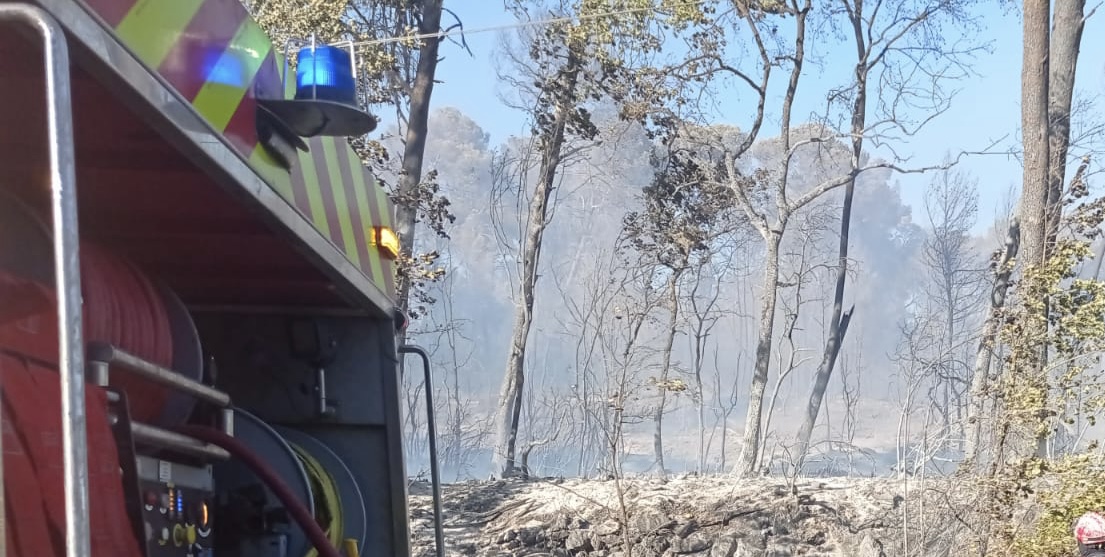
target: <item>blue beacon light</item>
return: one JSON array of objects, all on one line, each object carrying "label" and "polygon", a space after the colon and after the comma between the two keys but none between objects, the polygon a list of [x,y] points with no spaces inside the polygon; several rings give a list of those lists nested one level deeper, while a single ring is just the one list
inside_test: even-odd
[{"label": "blue beacon light", "polygon": [[[374,130],[377,123],[375,118],[359,106],[357,91],[357,77],[353,62],[352,44],[348,49],[331,45],[314,45],[301,48],[298,52],[295,74],[295,94],[293,99],[275,98],[259,98],[259,126],[265,128],[259,134],[271,153],[278,152],[283,148],[271,143],[278,137],[298,150],[309,151],[308,146],[299,138],[320,136],[339,137],[352,137],[364,135]],[[281,152],[277,157],[287,162],[281,163],[285,168],[290,168],[290,162],[296,155]]]},{"label": "blue beacon light", "polygon": [[298,54],[298,60],[296,72],[297,86],[295,98],[298,100],[313,99],[330,101],[356,107],[356,84],[353,73],[350,53],[343,48],[327,45],[302,48]]}]

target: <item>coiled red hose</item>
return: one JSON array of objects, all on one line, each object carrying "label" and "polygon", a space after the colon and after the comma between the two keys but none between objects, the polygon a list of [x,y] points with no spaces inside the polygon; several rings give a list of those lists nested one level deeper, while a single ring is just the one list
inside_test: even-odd
[{"label": "coiled red hose", "polygon": [[296,497],[280,477],[259,457],[242,442],[220,431],[208,427],[185,425],[175,429],[180,433],[218,446],[228,451],[232,456],[245,464],[267,485],[289,510],[293,518],[299,525],[318,552],[319,557],[342,557],[338,549],[334,547],[323,530],[315,520],[311,513]]},{"label": "coiled red hose", "polygon": [[[96,244],[86,241],[81,244],[82,292],[84,303],[84,331],[87,342],[97,341],[109,343],[145,360],[170,369],[173,359],[173,346],[172,331],[165,303],[148,278],[126,259]],[[112,373],[111,384],[127,392],[131,415],[139,421],[163,424],[162,413],[171,392],[166,388],[127,373]]]},{"label": "coiled red hose", "polygon": [[[142,359],[171,369],[174,361],[174,334],[168,305],[150,279],[126,258],[95,242],[81,239],[80,251],[85,342],[99,341],[111,344]],[[17,284],[19,279],[39,284],[44,300],[34,310],[45,315],[55,310],[56,298],[49,278],[53,272],[48,217],[0,192],[0,266],[10,277],[6,284]],[[180,395],[158,385],[124,372],[112,372],[111,383],[127,392],[132,416],[138,420],[167,427],[177,425],[185,420],[180,408],[167,408],[166,402]],[[43,342],[12,328],[4,333],[3,343],[15,351],[57,365],[57,342]],[[56,326],[48,320],[44,319],[43,336]]]}]

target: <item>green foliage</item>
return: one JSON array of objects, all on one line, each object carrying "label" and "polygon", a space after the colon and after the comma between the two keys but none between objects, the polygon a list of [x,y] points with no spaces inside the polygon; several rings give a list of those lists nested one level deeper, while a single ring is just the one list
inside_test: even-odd
[{"label": "green foliage", "polygon": [[731,188],[712,179],[713,171],[687,155],[676,153],[660,164],[653,182],[643,190],[643,210],[628,212],[623,221],[623,234],[629,248],[647,261],[678,272],[689,268],[695,255],[709,258],[711,242],[732,229],[729,225],[735,202]]},{"label": "green foliage", "polygon": [[[1017,303],[1005,311],[1001,340],[1007,353],[999,386],[995,459],[989,486],[994,518],[1005,525],[998,533],[1020,557],[1059,557],[1072,555],[1071,523],[1083,511],[1105,508],[1105,462],[1094,446],[1062,448],[1066,454],[1050,461],[1033,452],[1038,443],[1053,438],[1084,420],[1089,425],[1105,407],[1105,387],[1100,369],[1100,354],[1105,347],[1105,282],[1077,277],[1079,267],[1093,257],[1089,242],[1100,235],[1103,199],[1078,204],[1064,219],[1069,232],[1054,244],[1044,264],[1026,268],[1020,281],[1015,284]],[[1027,497],[1036,511],[1032,528],[1028,533],[1015,531],[1015,509],[1022,508]],[[1086,192],[1072,187],[1067,206],[1086,198]]]},{"label": "green foliage", "polygon": [[438,282],[446,276],[446,270],[437,264],[440,254],[436,251],[430,251],[411,256],[400,254],[396,267],[396,277],[407,277],[411,283],[407,311],[410,319],[414,320],[428,315],[430,308],[437,300],[430,292],[430,285]]},{"label": "green foliage", "polygon": [[[1008,351],[1005,361],[1006,369],[1000,395],[1006,414],[1004,427],[1012,434],[1018,433],[1044,439],[1054,431],[1055,417],[1067,413],[1073,404],[1080,405],[1073,411],[1079,414],[1092,414],[1104,408],[1105,393],[1100,382],[1100,372],[1093,371],[1099,352],[1105,349],[1105,284],[1098,280],[1076,278],[1077,268],[1093,257],[1088,238],[1100,223],[1100,200],[1079,206],[1066,220],[1072,223],[1083,223],[1072,237],[1059,239],[1043,265],[1029,267],[1020,282],[1015,285],[1019,303],[1007,311],[1001,337]],[[1049,365],[1040,365],[1041,355],[1047,353]]]},{"label": "green foliage", "polygon": [[[671,118],[660,118],[658,108],[664,105],[678,105],[686,102],[679,85],[688,79],[685,75],[677,76],[673,65],[658,64],[655,59],[661,54],[666,40],[679,33],[721,37],[725,32],[712,19],[715,1],[666,0],[561,0],[545,13],[546,3],[538,0],[512,0],[511,7],[519,19],[530,20],[539,18],[572,16],[573,21],[544,26],[529,39],[528,54],[534,68],[541,68],[530,80],[537,94],[534,127],[534,134],[542,138],[554,131],[552,126],[559,122],[556,111],[568,109],[567,130],[584,139],[594,139],[598,133],[586,105],[605,99],[613,100],[626,119],[645,123],[653,116],[667,128],[675,124]],[[708,41],[712,49],[718,42]]]},{"label": "green foliage", "polygon": [[661,379],[650,377],[648,381],[650,384],[658,389],[668,392],[675,393],[682,393],[688,391],[688,385],[681,379]]},{"label": "green foliage", "polygon": [[1092,510],[1100,511],[1105,510],[1105,460],[1099,455],[1082,454],[1047,463],[1039,462],[1040,475],[1047,475],[1040,483],[1046,488],[1039,490],[1037,502],[1040,508],[1034,530],[1013,542],[1012,553],[1017,557],[1074,557],[1077,553],[1072,534],[1072,523],[1084,512]]}]

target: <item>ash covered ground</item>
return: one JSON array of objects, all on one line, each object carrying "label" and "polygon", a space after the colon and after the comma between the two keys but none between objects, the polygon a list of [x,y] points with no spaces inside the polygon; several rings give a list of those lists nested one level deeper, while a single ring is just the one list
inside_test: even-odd
[{"label": "ash covered ground", "polygon": [[[788,556],[792,555],[870,557],[896,554],[913,523],[903,519],[911,486],[902,480],[841,478],[787,482],[780,479],[752,479],[687,476],[669,479],[637,478],[616,481],[561,479],[478,481],[443,486],[446,547],[448,556],[497,556],[550,555],[560,557],[627,557],[626,543],[630,544],[632,557],[664,557],[678,555],[712,557]],[[410,485],[413,555],[428,557],[433,556],[432,502],[428,483],[417,482]],[[930,530],[941,526],[933,520]]]}]

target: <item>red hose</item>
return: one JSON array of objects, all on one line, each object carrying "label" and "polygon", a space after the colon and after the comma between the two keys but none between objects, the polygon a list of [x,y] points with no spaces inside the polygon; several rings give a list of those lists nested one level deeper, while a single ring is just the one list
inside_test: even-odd
[{"label": "red hose", "polygon": [[268,465],[239,440],[220,431],[207,427],[186,425],[176,428],[178,432],[218,446],[228,451],[231,455],[244,463],[270,488],[289,510],[293,518],[303,530],[318,552],[319,557],[342,557],[339,551],[332,545],[327,536],[306,507],[300,502],[283,481]]},{"label": "red hose", "polygon": [[[167,368],[173,364],[172,331],[164,301],[160,299],[149,279],[125,258],[95,243],[86,240],[81,243],[82,291],[83,289],[86,340],[109,343],[145,360]],[[141,421],[167,426],[179,424],[167,422],[164,409],[172,393],[169,389],[127,373],[112,373],[111,384],[127,392],[132,416]]]}]

